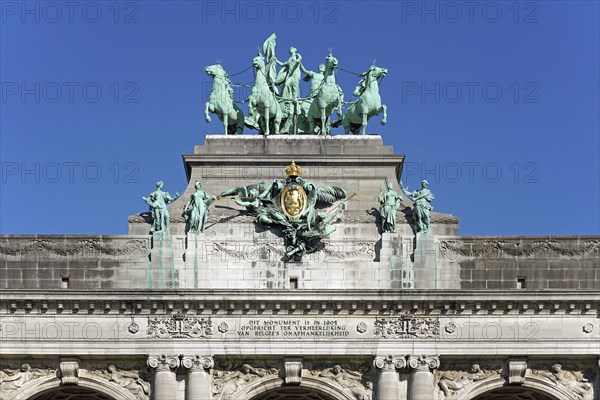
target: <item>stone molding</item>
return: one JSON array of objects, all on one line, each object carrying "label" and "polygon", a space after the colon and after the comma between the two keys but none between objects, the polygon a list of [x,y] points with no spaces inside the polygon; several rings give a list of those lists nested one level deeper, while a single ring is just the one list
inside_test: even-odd
[{"label": "stone molding", "polygon": [[245,313],[256,311],[262,314],[275,314],[283,309],[301,314],[303,309],[316,308],[325,302],[327,313],[339,315],[350,315],[360,311],[390,317],[399,318],[408,311],[413,315],[439,316],[483,314],[540,314],[545,315],[562,314],[595,315],[600,309],[600,291],[555,291],[533,292],[521,291],[517,300],[514,291],[490,290],[480,293],[469,291],[437,291],[433,295],[430,291],[412,290],[399,296],[397,291],[346,290],[341,291],[287,292],[285,301],[281,300],[279,292],[267,290],[245,292],[224,290],[215,290],[208,294],[199,294],[194,291],[178,290],[176,294],[169,290],[127,291],[109,290],[83,291],[13,290],[7,289],[0,292],[0,314],[23,315],[50,314],[126,315],[151,317],[157,315],[173,318],[173,314],[181,313],[188,316],[224,313]]}]

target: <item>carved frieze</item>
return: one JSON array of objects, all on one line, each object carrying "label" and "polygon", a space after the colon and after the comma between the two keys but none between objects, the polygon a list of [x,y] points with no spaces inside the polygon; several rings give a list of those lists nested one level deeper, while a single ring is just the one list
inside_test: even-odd
[{"label": "carved frieze", "polygon": [[208,253],[213,256],[224,255],[235,259],[246,260],[270,259],[270,254],[275,254],[280,257],[284,255],[285,251],[278,246],[270,243],[250,243],[246,246],[240,247],[234,244],[229,244],[225,242],[214,242],[212,245],[212,249],[208,249]]},{"label": "carved frieze", "polygon": [[524,257],[536,255],[542,255],[579,256],[600,251],[600,241],[596,240],[588,240],[576,243],[576,246],[572,246],[567,243],[554,240],[517,241],[490,240],[469,242],[453,240],[441,240],[440,245],[441,256],[447,259],[456,259],[460,257],[470,258],[479,257],[499,257],[503,256]]},{"label": "carved frieze", "polygon": [[212,336],[214,332],[210,317],[206,318],[191,316],[178,312],[178,313],[163,317],[148,317],[147,337],[151,338],[207,338]]},{"label": "carved frieze", "polygon": [[213,373],[213,400],[229,400],[237,393],[243,390],[256,381],[269,376],[278,375],[279,370],[275,368],[255,367],[247,363],[236,367],[232,367],[222,365],[215,369]]},{"label": "carved frieze", "polygon": [[151,387],[145,370],[133,369],[122,369],[113,364],[109,364],[106,369],[87,371],[96,378],[103,379],[109,384],[113,384],[129,391],[138,400],[150,400]]},{"label": "carved frieze", "polygon": [[125,241],[108,241],[91,239],[87,240],[72,241],[56,241],[44,239],[36,239],[25,241],[18,241],[0,242],[0,254],[12,256],[20,254],[28,254],[32,253],[39,254],[46,252],[55,256],[94,255],[121,256],[135,254],[145,254],[147,251],[147,243],[145,240],[133,239]]},{"label": "carved frieze", "polygon": [[551,365],[545,364],[537,364],[531,366],[531,376],[547,380],[549,385],[555,386],[561,390],[568,393],[573,398],[579,400],[594,400],[594,393],[593,384],[591,383],[592,375],[591,371],[583,371],[575,366],[566,366],[556,363]]},{"label": "carved frieze", "polygon": [[20,389],[22,386],[35,379],[46,377],[56,377],[56,369],[40,368],[32,368],[29,364],[25,363],[18,369],[4,368],[0,369],[0,394],[8,394]]},{"label": "carved frieze", "polygon": [[374,332],[376,336],[393,339],[397,338],[416,337],[422,338],[439,336],[440,332],[440,324],[439,319],[435,317],[417,316],[408,313],[399,317],[377,318],[374,324],[375,328]]},{"label": "carved frieze", "polygon": [[354,258],[362,256],[366,256],[371,258],[375,257],[375,242],[358,242],[354,243],[353,242],[351,247],[346,249],[341,249],[334,245],[325,246],[323,250],[326,256],[333,259],[343,259]]},{"label": "carved frieze", "polygon": [[436,370],[434,373],[439,392],[438,399],[446,399],[455,398],[460,395],[461,396],[472,390],[475,384],[488,379],[501,377],[501,368],[482,368],[479,364],[475,363],[469,366],[465,365],[453,365],[449,366],[444,370]]},{"label": "carved frieze", "polygon": [[369,370],[369,366],[365,364],[355,365],[341,365],[337,364],[323,368],[318,364],[313,364],[308,372],[311,376],[322,378],[334,382],[341,387],[353,394],[357,400],[371,400],[373,387],[371,380],[368,374]]}]

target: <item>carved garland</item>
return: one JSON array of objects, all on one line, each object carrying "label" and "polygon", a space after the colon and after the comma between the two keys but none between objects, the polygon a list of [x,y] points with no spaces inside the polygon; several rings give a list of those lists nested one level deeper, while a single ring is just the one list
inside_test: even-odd
[{"label": "carved garland", "polygon": [[561,242],[552,240],[528,241],[523,242],[505,241],[498,240],[490,241],[480,241],[468,242],[454,240],[440,241],[441,256],[454,260],[457,256],[469,258],[479,257],[487,255],[496,255],[503,254],[521,257],[542,254],[546,255],[550,253],[567,256],[580,256],[589,253],[600,251],[600,241],[594,240],[590,240],[577,243],[577,247],[573,248],[565,246]]},{"label": "carved garland", "polygon": [[73,243],[57,242],[49,240],[34,239],[36,240],[11,242],[0,242],[0,254],[8,255],[12,256],[20,254],[24,254],[37,253],[45,251],[60,256],[66,256],[92,252],[105,255],[114,256],[126,255],[134,253],[147,253],[147,243],[143,240],[130,240],[121,243],[117,242],[105,242],[101,240],[83,240]]}]

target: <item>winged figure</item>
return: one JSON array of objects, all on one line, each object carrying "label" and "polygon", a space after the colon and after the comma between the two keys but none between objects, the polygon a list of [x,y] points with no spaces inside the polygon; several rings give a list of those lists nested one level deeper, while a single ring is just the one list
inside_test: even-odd
[{"label": "winged figure", "polygon": [[260,194],[265,190],[266,186],[265,181],[258,181],[257,183],[244,186],[237,186],[233,188],[223,191],[219,196],[219,198],[227,197],[232,196],[238,196],[240,199],[245,200],[249,198],[251,190],[254,189]]}]

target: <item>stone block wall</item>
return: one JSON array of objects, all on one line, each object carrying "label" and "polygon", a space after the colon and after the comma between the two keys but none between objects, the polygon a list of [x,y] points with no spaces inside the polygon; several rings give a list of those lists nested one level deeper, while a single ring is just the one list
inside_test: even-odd
[{"label": "stone block wall", "polygon": [[147,288],[148,251],[150,244],[148,236],[119,236],[33,235],[1,235],[0,240],[0,289],[105,289],[118,287]]},{"label": "stone block wall", "polygon": [[440,242],[440,254],[443,259],[460,265],[460,280],[462,289],[514,289],[518,287],[525,289],[600,289],[600,238],[596,236],[546,237],[521,237],[466,237],[446,238]]},{"label": "stone block wall", "polygon": [[200,289],[300,289],[464,289],[468,290],[513,289],[535,290],[542,289],[600,289],[600,238],[595,236],[569,237],[485,237],[431,236],[422,240],[415,246],[414,236],[406,232],[379,235],[374,224],[347,224],[342,222],[320,250],[295,262],[283,262],[283,238],[268,230],[257,230],[253,223],[231,224],[222,232],[210,231],[200,235],[142,236],[20,236],[8,235],[0,236],[0,289],[114,289],[118,288],[159,289],[195,288]]}]

